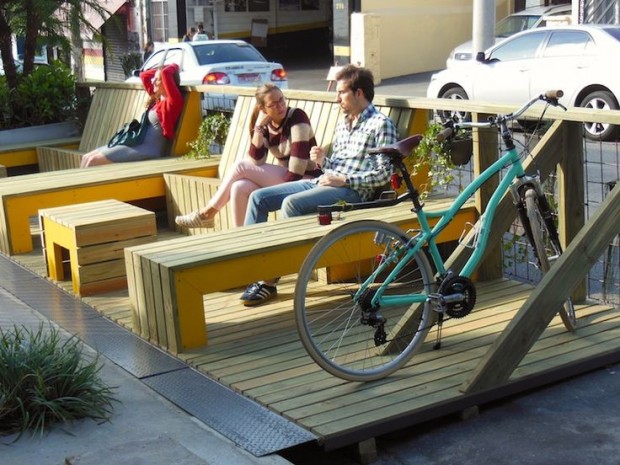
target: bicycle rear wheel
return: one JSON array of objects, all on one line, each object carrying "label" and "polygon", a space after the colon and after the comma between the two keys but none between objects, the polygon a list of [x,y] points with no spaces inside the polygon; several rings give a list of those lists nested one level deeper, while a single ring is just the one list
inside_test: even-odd
[{"label": "bicycle rear wheel", "polygon": [[[431,265],[423,252],[416,253],[408,263],[401,263],[408,249],[409,238],[401,229],[380,221],[366,220],[347,224],[333,230],[319,241],[308,254],[300,270],[296,286],[294,303],[297,328],[303,345],[315,362],[329,373],[349,381],[369,381],[385,377],[402,367],[422,344],[432,325],[430,305],[426,301],[426,297],[435,287]],[[417,294],[418,303],[404,303],[385,305],[380,308],[370,308],[373,295],[382,284],[386,285],[384,296],[402,296]],[[385,280],[391,274],[393,279]]]},{"label": "bicycle rear wheel", "polygon": [[[544,274],[548,272],[551,266],[551,261],[562,254],[562,249],[555,231],[551,232],[544,219],[545,210],[540,204],[536,190],[529,188],[525,194],[525,200],[526,212],[530,225],[534,250],[538,259],[541,272]],[[562,321],[567,330],[574,331],[577,326],[577,321],[574,306],[572,299],[568,297],[559,312]]]}]

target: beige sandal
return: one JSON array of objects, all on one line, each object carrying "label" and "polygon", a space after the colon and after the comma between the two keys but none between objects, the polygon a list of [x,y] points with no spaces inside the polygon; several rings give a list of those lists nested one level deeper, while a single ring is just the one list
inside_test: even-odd
[{"label": "beige sandal", "polygon": [[190,228],[213,228],[215,223],[214,218],[209,219],[205,219],[201,218],[199,210],[185,215],[175,217],[175,223],[181,227]]}]

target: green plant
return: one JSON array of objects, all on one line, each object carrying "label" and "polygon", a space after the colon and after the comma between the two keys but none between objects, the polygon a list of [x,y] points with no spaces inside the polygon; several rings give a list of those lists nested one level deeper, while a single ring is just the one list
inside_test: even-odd
[{"label": "green plant", "polygon": [[48,66],[40,66],[29,75],[22,78],[16,90],[9,93],[8,119],[6,123],[8,127],[18,127],[63,122],[76,117],[76,110],[78,106],[76,95],[76,80],[67,66],[58,61],[54,61]]},{"label": "green plant", "polygon": [[130,77],[132,75],[133,71],[140,68],[142,64],[142,55],[138,52],[130,52],[119,57],[119,60],[126,78]]},{"label": "green plant", "polygon": [[98,358],[84,354],[81,341],[75,337],[63,340],[58,330],[52,327],[45,331],[42,324],[37,331],[14,326],[12,330],[0,330],[0,434],[20,433],[16,440],[27,430],[32,430],[32,434],[41,433],[51,424],[57,422],[68,423],[79,418],[108,419],[113,401],[112,389],[104,384],[99,377],[101,367],[98,363]]},{"label": "green plant", "polygon": [[209,158],[211,154],[211,145],[216,144],[224,145],[230,126],[230,114],[222,112],[212,112],[205,117],[200,125],[198,134],[195,140],[188,143],[190,150],[186,156],[197,159],[204,158]]},{"label": "green plant", "polygon": [[[419,144],[414,150],[414,162],[412,166],[412,174],[415,175],[428,169],[428,183],[422,186],[422,196],[425,197],[436,187],[442,187],[446,188],[454,179],[454,170],[456,166],[453,160],[452,146],[451,142],[446,140],[438,141],[437,137],[444,128],[440,123],[430,123]],[[465,137],[463,133],[457,133],[454,139],[460,142]]]}]

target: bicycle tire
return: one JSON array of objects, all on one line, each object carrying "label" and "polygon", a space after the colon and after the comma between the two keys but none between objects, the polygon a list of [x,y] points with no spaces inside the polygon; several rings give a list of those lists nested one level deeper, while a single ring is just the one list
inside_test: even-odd
[{"label": "bicycle tire", "polygon": [[[382,263],[392,271],[402,256],[410,239],[405,232],[383,221],[363,220],[343,225],[333,230],[316,243],[307,256],[300,270],[295,290],[294,305],[296,323],[302,344],[313,360],[322,368],[333,375],[349,381],[371,381],[388,376],[403,366],[421,346],[432,325],[430,305],[425,297],[436,288],[430,263],[424,252],[419,252],[397,272],[396,277],[387,288],[384,295],[401,295],[419,292],[424,299],[423,303],[410,305],[393,305],[379,309],[379,314],[386,320],[384,324],[386,342],[375,345],[377,328],[362,322],[362,306],[353,300],[362,282]],[[383,271],[373,281],[365,302],[370,302],[368,296],[384,281],[387,274]],[[379,316],[375,312],[370,318]]]},{"label": "bicycle tire", "polygon": [[[525,201],[526,213],[529,222],[532,238],[532,244],[539,263],[540,269],[543,274],[547,273],[551,267],[551,263],[549,259],[549,247],[552,247],[551,256],[557,256],[561,255],[562,251],[560,244],[554,239],[558,234],[549,234],[547,225],[544,220],[544,213],[538,199],[538,195],[535,189],[530,188],[525,193],[524,197]],[[573,301],[569,296],[562,306],[559,312],[562,321],[567,330],[573,332],[577,327],[577,321]]]}]

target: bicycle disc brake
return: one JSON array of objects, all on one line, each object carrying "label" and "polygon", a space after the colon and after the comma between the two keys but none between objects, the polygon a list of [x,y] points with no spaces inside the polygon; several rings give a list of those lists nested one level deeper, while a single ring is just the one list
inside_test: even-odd
[{"label": "bicycle disc brake", "polygon": [[473,282],[468,278],[460,276],[454,276],[446,279],[441,283],[438,293],[442,296],[446,308],[445,313],[453,318],[462,318],[468,315],[474,307],[476,299],[476,291]]}]

